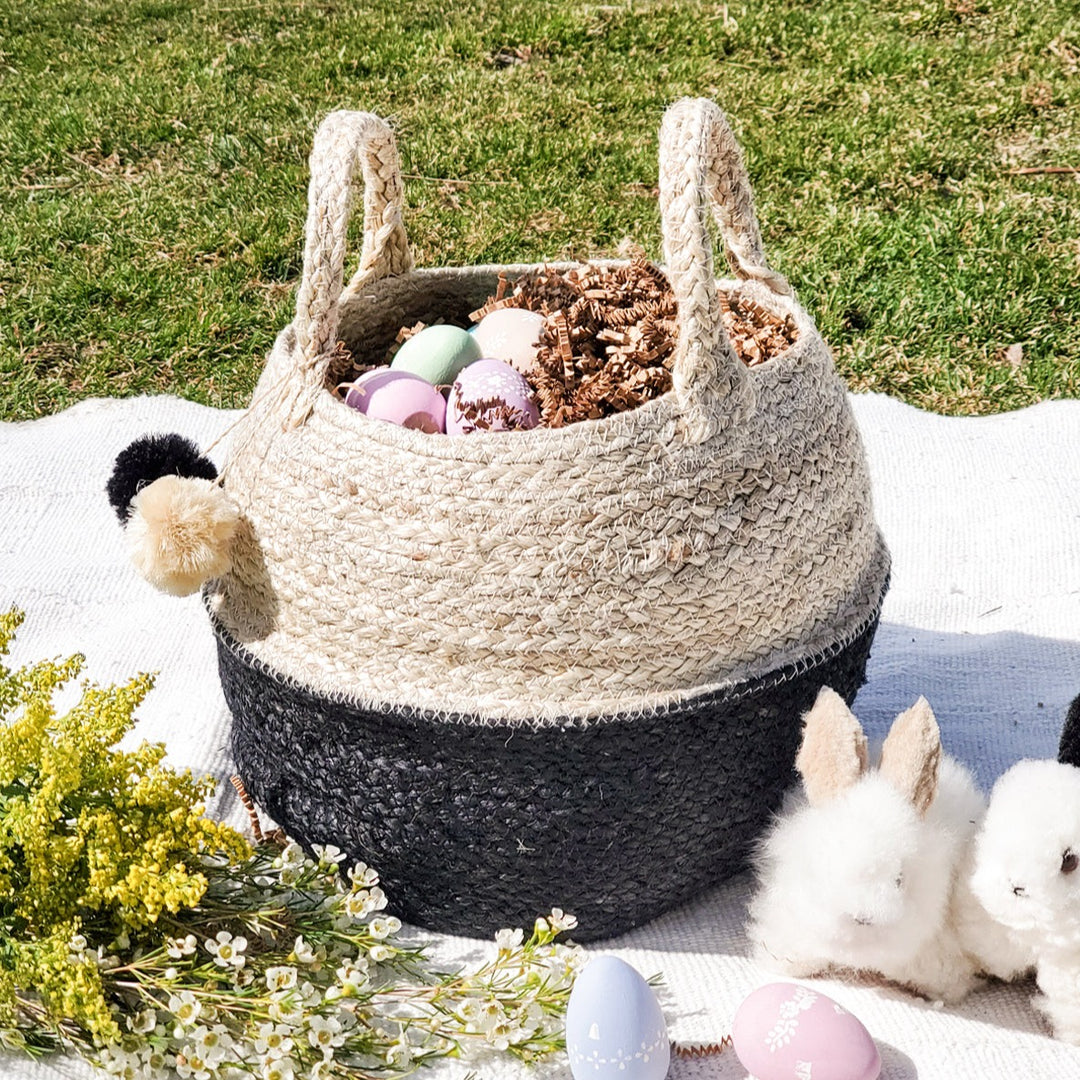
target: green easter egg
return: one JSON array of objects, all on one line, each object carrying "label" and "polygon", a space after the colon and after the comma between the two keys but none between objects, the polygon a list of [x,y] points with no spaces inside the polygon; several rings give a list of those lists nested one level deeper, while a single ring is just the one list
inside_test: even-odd
[{"label": "green easter egg", "polygon": [[475,338],[462,328],[449,325],[435,325],[427,327],[405,341],[392,361],[391,368],[415,374],[435,386],[452,384],[461,370],[482,357],[481,349]]}]

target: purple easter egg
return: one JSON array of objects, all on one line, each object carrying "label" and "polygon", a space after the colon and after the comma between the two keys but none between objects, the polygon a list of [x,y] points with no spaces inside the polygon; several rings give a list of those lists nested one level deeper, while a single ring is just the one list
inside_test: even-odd
[{"label": "purple easter egg", "polygon": [[804,986],[788,983],[772,983],[750,993],[737,1010],[732,1023],[732,1042],[740,1063],[758,1080],[803,1080],[806,1076],[818,1080],[877,1080],[881,1066],[879,1051],[868,1031],[857,1018],[824,994]]},{"label": "purple easter egg", "polygon": [[411,373],[383,368],[379,368],[361,375],[350,388],[345,399],[346,404],[372,418],[386,421],[397,425],[430,433],[444,432],[447,405],[442,395],[427,381]]},{"label": "purple easter egg", "polygon": [[529,384],[510,364],[498,359],[484,358],[461,370],[450,391],[446,414],[446,430],[448,434],[463,434],[478,431],[501,431],[533,428],[539,423],[539,411],[532,399]]}]

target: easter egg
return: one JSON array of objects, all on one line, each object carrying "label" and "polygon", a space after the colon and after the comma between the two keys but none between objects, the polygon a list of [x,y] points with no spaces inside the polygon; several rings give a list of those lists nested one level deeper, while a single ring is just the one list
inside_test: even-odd
[{"label": "easter egg", "polygon": [[431,433],[442,432],[445,426],[446,404],[442,394],[430,383],[416,375],[387,368],[379,368],[361,375],[348,390],[345,403],[372,418]]},{"label": "easter egg", "polygon": [[539,337],[545,322],[544,316],[540,313],[519,308],[508,307],[493,311],[486,315],[474,330],[474,335],[485,357],[494,357],[507,362],[523,375],[527,375],[535,367]]},{"label": "easter egg", "polygon": [[461,371],[450,390],[446,415],[446,430],[448,434],[461,434],[476,431],[499,431],[534,428],[539,422],[539,410],[532,400],[530,387],[526,379],[505,361],[485,357]]},{"label": "easter egg", "polygon": [[733,1019],[732,1042],[740,1063],[758,1080],[803,1080],[806,1076],[818,1080],[874,1080],[879,1076],[881,1065],[879,1050],[864,1025],[851,1013],[822,993],[804,986],[788,983],[772,983],[753,991],[741,1004]]},{"label": "easter egg", "polygon": [[434,325],[425,328],[407,339],[394,357],[390,367],[394,370],[415,374],[435,386],[451,384],[463,368],[481,358],[483,353],[475,337],[459,327],[448,325]]},{"label": "easter egg", "polygon": [[599,956],[589,962],[576,979],[566,1009],[566,1044],[573,1078],[580,1080],[664,1080],[670,1064],[670,1045],[665,1021],[656,996],[645,980],[632,966],[613,956]]}]

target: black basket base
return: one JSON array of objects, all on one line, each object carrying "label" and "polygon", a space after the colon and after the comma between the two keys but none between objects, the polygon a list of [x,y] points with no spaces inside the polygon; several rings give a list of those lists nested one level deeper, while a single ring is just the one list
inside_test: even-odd
[{"label": "black basket base", "polygon": [[233,716],[232,747],[237,769],[252,797],[301,844],[333,844],[378,870],[393,913],[413,925],[459,935],[489,937],[503,927],[531,928],[535,918],[557,907],[579,918],[574,940],[585,942],[625,933],[745,868],[751,848],[794,778],[793,765],[800,738],[800,718],[825,684],[851,702],[862,683],[877,615],[849,643],[813,664],[798,664],[721,692],[697,697],[653,714],[534,728],[436,719],[409,708],[374,711],[314,694],[268,672],[216,624],[221,682]]}]

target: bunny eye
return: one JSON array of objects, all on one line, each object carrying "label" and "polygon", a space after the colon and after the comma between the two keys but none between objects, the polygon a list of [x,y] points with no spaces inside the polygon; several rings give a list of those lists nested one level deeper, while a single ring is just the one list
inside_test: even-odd
[{"label": "bunny eye", "polygon": [[904,877],[902,873],[896,876],[894,883],[896,889],[902,889],[904,885]]},{"label": "bunny eye", "polygon": [[1070,874],[1074,872],[1080,864],[1080,857],[1071,849],[1067,849],[1063,854],[1061,864],[1061,872],[1064,874]]}]

